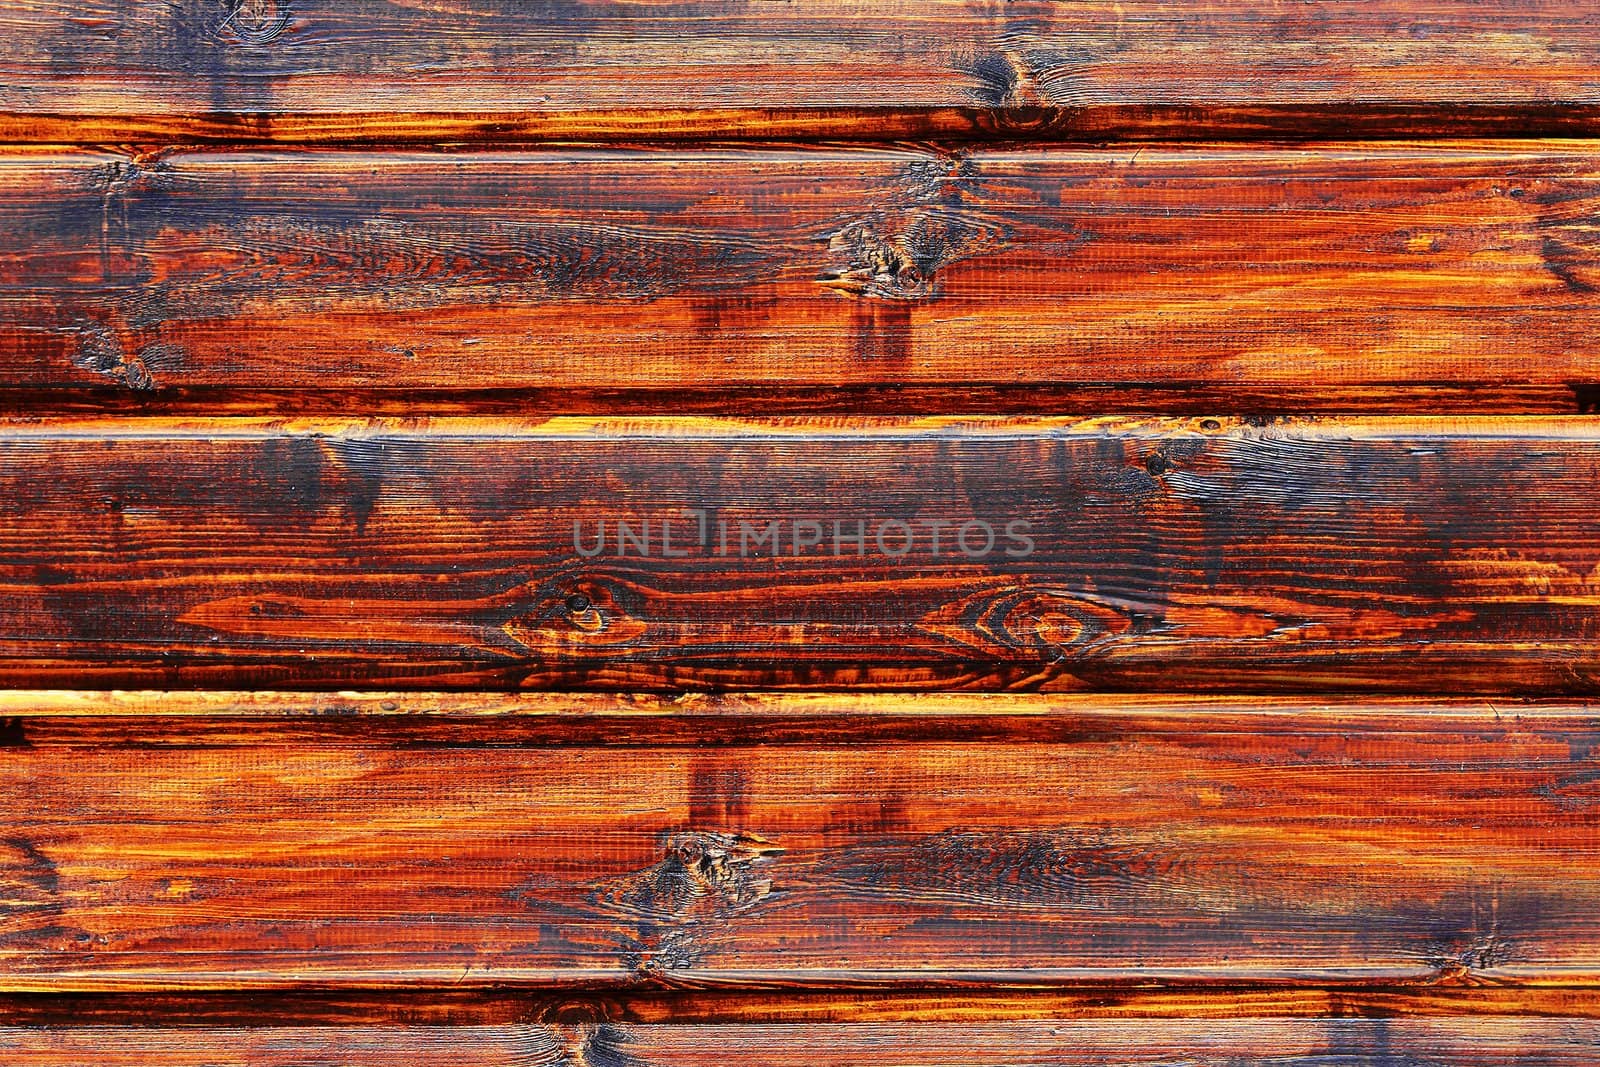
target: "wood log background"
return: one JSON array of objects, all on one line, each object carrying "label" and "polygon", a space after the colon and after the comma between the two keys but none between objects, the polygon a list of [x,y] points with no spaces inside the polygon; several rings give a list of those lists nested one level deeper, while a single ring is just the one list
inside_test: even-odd
[{"label": "wood log background", "polygon": [[88,142],[209,139],[452,141],[509,138],[628,136],[725,137],[1063,136],[1074,138],[1224,134],[1245,138],[1350,131],[1366,136],[1469,131],[1595,132],[1600,34],[1587,8],[1561,0],[1382,0],[1285,4],[1262,0],[1131,0],[1113,5],[1088,0],[920,0],[804,0],[779,5],[738,0],[570,0],[532,5],[505,0],[467,0],[439,6],[392,0],[257,0],[168,4],[152,0],[10,0],[0,20],[0,133],[15,139]]},{"label": "wood log background", "polygon": [[1041,412],[1585,412],[1600,398],[1596,162],[1583,141],[1271,148],[1182,145],[1047,149],[769,148],[451,152],[269,152],[21,155],[0,171],[0,375],[16,412],[52,405],[194,412],[416,410],[711,411]]},{"label": "wood log background", "polygon": [[788,1],[0,0],[0,1061],[39,1064],[1030,1065],[1570,1065],[1600,1063],[1600,591],[1600,195],[1600,20],[1571,0]]},{"label": "wood log background", "polygon": [[1143,1067],[1180,1062],[1208,1067],[1223,1067],[1296,1055],[1306,1063],[1417,1061],[1454,1067],[1492,1062],[1519,1066],[1586,1065],[1600,1028],[1594,1021],[1556,1023],[1508,1018],[1473,1020],[1470,1025],[1429,1020],[1264,1020],[1236,1023],[1163,1020],[1133,1032],[1123,1024],[1042,1021],[1002,1024],[731,1026],[522,1025],[497,1027],[304,1029],[296,1028],[153,1030],[88,1026],[65,1034],[0,1030],[0,1046],[17,1064],[32,1067],[79,1064],[85,1055],[111,1067],[159,1062],[177,1067],[305,1064],[307,1054],[354,1067],[394,1063],[396,1056],[421,1065],[463,1065],[613,1063],[639,1067],[684,1067],[706,1063],[706,1043],[713,1043],[720,1064],[848,1067],[891,1050],[897,1064],[983,1063],[1004,1067],[1026,1067],[1043,1062],[1066,1067],[1113,1064]]},{"label": "wood log background", "polygon": [[1594,776],[1586,763],[1600,739],[1595,717],[1582,706],[1026,697],[519,697],[248,695],[235,698],[127,697],[77,703],[25,692],[10,696],[3,877],[14,898],[0,954],[14,981],[35,989],[231,988],[293,984],[404,986],[477,982],[625,987],[638,981],[770,988],[1077,984],[1134,979],[1408,982],[1587,982],[1600,972],[1599,879],[1570,868],[1569,857],[1600,849]]},{"label": "wood log background", "polygon": [[557,689],[828,688],[1340,690],[1590,693],[1595,683],[1600,532],[1589,500],[1600,468],[1600,439],[1591,423],[1558,419],[1301,421],[966,419],[908,420],[460,420],[286,424],[274,421],[66,421],[14,426],[0,441],[0,496],[9,520],[0,539],[0,676],[17,685],[311,686],[344,684]]}]

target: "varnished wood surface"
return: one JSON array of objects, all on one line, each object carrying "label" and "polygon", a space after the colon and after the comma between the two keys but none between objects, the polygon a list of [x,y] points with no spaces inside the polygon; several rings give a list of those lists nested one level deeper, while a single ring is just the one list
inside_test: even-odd
[{"label": "varnished wood surface", "polygon": [[241,152],[152,155],[14,153],[0,168],[0,380],[13,413],[68,409],[228,411],[664,411],[1190,413],[1592,411],[1600,395],[1600,249],[1595,154],[1585,141],[1294,148],[1175,146],[940,151],[867,147],[476,152]]},{"label": "varnished wood surface", "polygon": [[536,4],[486,0],[440,6],[392,0],[258,0],[206,5],[137,0],[12,0],[0,14],[0,132],[6,139],[95,142],[204,137],[426,139],[727,134],[867,136],[1001,132],[1039,136],[1167,136],[1201,130],[1239,135],[1540,128],[1592,133],[1600,106],[1600,32],[1586,7],[1556,0],[1371,0],[1360,4],[1136,0],[1120,3],[830,0],[756,4],[717,0],[635,4],[581,0]]},{"label": "varnished wood surface", "polygon": [[[1600,129],[1600,25],[1584,5],[1546,0],[1057,2],[333,0],[0,0],[0,685],[62,687],[0,691],[0,1061],[22,1065],[542,1064],[550,1067],[1169,1064],[1294,1067],[1592,1064],[1600,1054],[1600,712],[1600,555],[1595,142]],[[916,531],[907,551],[837,537],[858,521]],[[975,556],[957,534],[979,519],[1003,533]],[[603,520],[611,550],[579,551]]]},{"label": "varnished wood surface", "polygon": [[1114,1020],[1135,1029],[1149,1020],[1176,1019],[1456,1018],[1468,1029],[1476,1018],[1502,1016],[1600,1020],[1600,991],[1592,986],[1482,984],[1463,979],[1426,985],[1294,985],[1134,980],[1063,986],[910,989],[903,986],[825,990],[718,986],[702,989],[644,987],[583,991],[511,987],[487,988],[469,983],[430,988],[103,992],[0,993],[0,1026],[26,1028],[203,1026],[224,1029],[292,1025],[296,1027],[488,1027],[517,1025],[676,1024],[706,1025],[971,1022],[1053,1019]]},{"label": "varnished wood surface", "polygon": [[[1428,996],[1435,985],[1592,985],[1600,974],[1594,770],[1600,719],[1584,704],[1213,700],[1141,698],[811,695],[659,698],[496,697],[320,694],[72,697],[7,693],[0,804],[8,835],[0,849],[0,972],[6,992],[411,986],[818,988],[1076,984],[1084,994],[1149,981],[1356,983]],[[559,739],[555,733],[588,719],[615,727]],[[685,741],[685,721],[709,728],[701,741]]]},{"label": "varnished wood surface", "polygon": [[159,1064],[169,1067],[284,1067],[333,1062],[352,1067],[390,1067],[398,1057],[408,1064],[497,1067],[509,1063],[539,1067],[702,1067],[709,1063],[754,1067],[854,1067],[867,1062],[920,1067],[1039,1067],[1169,1066],[1246,1067],[1253,1064],[1337,1067],[1353,1064],[1443,1067],[1581,1067],[1592,1064],[1600,1026],[1589,1020],[1498,1018],[1466,1021],[1414,1020],[1253,1020],[1245,1022],[1146,1021],[1135,1029],[1122,1023],[1040,1020],[1026,1023],[750,1026],[533,1025],[477,1028],[348,1028],[334,1030],[273,1026],[256,1029],[150,1029],[89,1027],[59,1032],[0,1028],[0,1049],[16,1067],[77,1067],[87,1058],[106,1067]]},{"label": "varnished wood surface", "polygon": [[1600,430],[1591,418],[1286,420],[1255,425],[1230,419],[412,419],[401,420],[65,419],[6,423],[0,443],[0,678],[10,685],[327,686],[652,689],[753,687],[1300,691],[1359,688],[1420,692],[1594,692],[1600,531],[1591,500],[1600,466]]}]

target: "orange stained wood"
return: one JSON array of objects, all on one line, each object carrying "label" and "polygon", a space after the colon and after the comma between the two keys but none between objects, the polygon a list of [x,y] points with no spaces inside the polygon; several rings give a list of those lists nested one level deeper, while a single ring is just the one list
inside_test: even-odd
[{"label": "orange stained wood", "polygon": [[27,1067],[530,1064],[546,1067],[1171,1067],[1521,1067],[1600,1064],[1600,421],[1600,20],[1572,0],[758,0],[0,0],[0,983],[0,1062]]},{"label": "orange stained wood", "polygon": [[1600,434],[1591,418],[1139,419],[965,418],[888,419],[147,419],[11,422],[0,443],[0,676],[13,685],[318,686],[387,683],[404,687],[589,689],[806,688],[1307,691],[1350,689],[1503,693],[1593,693],[1600,533],[1590,500],[1600,466]]},{"label": "orange stained wood", "polygon": [[153,990],[514,984],[542,988],[730,985],[781,988],[1089,985],[1111,981],[1306,982],[1419,988],[1462,981],[1543,985],[1593,981],[1600,958],[1595,932],[1594,712],[1582,704],[930,695],[619,697],[338,694],[87,695],[6,693],[5,840],[0,865],[9,896],[0,953],[12,990]]},{"label": "orange stained wood", "polygon": [[1584,141],[1262,147],[1190,144],[1087,148],[772,147],[438,152],[14,153],[0,165],[0,378],[8,410],[473,412],[972,413],[1588,412],[1600,396],[1595,158]]},{"label": "orange stained wood", "polygon": [[575,0],[531,5],[502,0],[426,5],[384,0],[262,0],[206,5],[117,0],[69,5],[56,0],[11,0],[0,16],[0,134],[10,140],[168,143],[196,139],[404,139],[449,142],[478,139],[604,136],[1168,136],[1205,129],[1242,137],[1477,130],[1594,131],[1600,34],[1587,8],[1559,1],[1451,0],[1284,4],[1261,0],[1134,0],[1113,5],[1084,0],[995,4],[963,0],[640,3]]},{"label": "orange stained wood", "polygon": [[1421,1062],[1442,1067],[1465,1067],[1487,1063],[1549,1067],[1586,1067],[1600,1031],[1593,1021],[1504,1017],[1468,1020],[1366,1019],[1209,1021],[1143,1020],[1134,1028],[1125,1023],[1042,1020],[1024,1022],[798,1025],[794,1026],[550,1024],[439,1028],[413,1026],[316,1028],[281,1026],[218,1028],[85,1027],[65,1032],[0,1029],[0,1048],[17,1067],[76,1067],[88,1058],[107,1067],[142,1067],[153,1062],[176,1067],[212,1067],[219,1062],[281,1067],[304,1064],[308,1055],[354,1067],[389,1065],[398,1058],[427,1067],[497,1067],[508,1062],[544,1065],[617,1063],[635,1067],[699,1067],[709,1061],[739,1066],[848,1067],[887,1056],[909,1067],[981,1062],[996,1067],[1029,1067],[1044,1062],[1061,1067],[1096,1067],[1109,1063],[1140,1067],[1161,1067],[1176,1062],[1216,1067],[1281,1061],[1287,1054],[1308,1063]]}]

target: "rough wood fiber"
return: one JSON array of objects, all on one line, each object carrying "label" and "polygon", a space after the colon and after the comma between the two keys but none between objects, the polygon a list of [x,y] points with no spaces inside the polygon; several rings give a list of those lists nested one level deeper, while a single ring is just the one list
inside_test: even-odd
[{"label": "rough wood fiber", "polygon": [[1352,1064],[1441,1067],[1582,1067],[1593,1064],[1600,1026],[1589,1020],[1496,1018],[1468,1022],[1429,1020],[1255,1020],[1229,1023],[1150,1019],[1133,1029],[1123,1023],[1044,1020],[1025,1023],[753,1026],[522,1025],[497,1027],[320,1029],[273,1026],[256,1029],[149,1029],[93,1027],[59,1033],[0,1027],[0,1050],[15,1067],[77,1067],[87,1059],[104,1067],[139,1067],[158,1062],[169,1067],[287,1067],[335,1061],[346,1067],[391,1067],[397,1060],[426,1067],[497,1067],[509,1063],[534,1067],[703,1067],[710,1063],[740,1067],[855,1067],[866,1062],[903,1067],[1092,1067],[1234,1067],[1255,1063],[1302,1067],[1345,1067]]},{"label": "rough wood fiber", "polygon": [[540,1023],[698,1024],[990,1022],[1047,1019],[1117,1020],[1135,1028],[1152,1019],[1456,1018],[1469,1028],[1478,1017],[1510,1016],[1600,1020],[1600,993],[1589,987],[1516,984],[1484,985],[1464,980],[1424,985],[1231,984],[1226,982],[1108,981],[1085,985],[974,988],[882,986],[832,989],[765,988],[716,986],[704,989],[645,987],[583,991],[513,987],[486,988],[469,982],[430,988],[103,992],[0,993],[0,1025],[35,1028],[158,1026],[241,1028],[272,1026],[500,1026]]},{"label": "rough wood fiber", "polygon": [[[1592,983],[1600,973],[1595,772],[1600,721],[1591,707],[1545,704],[920,696],[612,698],[404,696],[110,697],[94,701],[9,693],[0,805],[8,835],[0,849],[0,969],[7,991],[443,985],[818,987],[1149,982],[1159,980],[1358,982],[1396,986]],[[164,704],[177,714],[150,721],[144,711]]]},{"label": "rough wood fiber", "polygon": [[1035,136],[1162,136],[1199,130],[1244,136],[1474,129],[1591,131],[1600,112],[1600,30],[1586,6],[1560,0],[1379,0],[1283,4],[1266,0],[1158,0],[989,3],[975,0],[802,0],[793,3],[474,0],[443,5],[391,0],[231,0],[227,3],[164,3],[159,0],[13,0],[0,14],[0,132],[8,140],[163,143],[194,138],[410,138],[433,142],[488,137],[644,135],[872,136],[1002,132]]},{"label": "rough wood fiber", "polygon": [[9,423],[0,441],[0,673],[8,685],[215,685],[594,688],[825,687],[1316,691],[1349,687],[1429,692],[1595,692],[1600,525],[1591,502],[1600,466],[1600,428],[1593,419],[1320,419],[1253,425],[1225,419],[412,420],[98,420]]},{"label": "rough wood fiber", "polygon": [[940,152],[867,148],[466,153],[228,153],[155,157],[15,153],[0,168],[0,381],[15,412],[69,405],[185,405],[200,412],[259,409],[511,409],[530,400],[549,410],[876,410],[934,412],[1489,410],[1586,412],[1600,399],[1600,248],[1595,154],[1581,141],[1266,149],[1206,146]]},{"label": "rough wood fiber", "polygon": [[[589,689],[589,693],[0,692],[0,1061],[22,1065],[545,1064],[554,1067],[1123,1064],[1307,1067],[1592,1064],[1600,1043],[1600,716],[1591,705],[1507,699],[1600,689],[1600,423],[1596,307],[1600,28],[1586,5],[1550,0],[983,2],[612,0],[0,0],[0,684]],[[1337,689],[1497,694],[1489,698],[1192,695]],[[846,539],[855,522],[916,532],[911,549]],[[828,692],[614,695],[738,686]],[[976,519],[1003,538],[967,552]],[[611,550],[580,548],[604,520]]]}]

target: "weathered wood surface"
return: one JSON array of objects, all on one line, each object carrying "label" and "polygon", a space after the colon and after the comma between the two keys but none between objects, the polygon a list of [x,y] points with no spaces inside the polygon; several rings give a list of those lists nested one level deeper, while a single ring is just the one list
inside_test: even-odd
[{"label": "weathered wood surface", "polygon": [[1600,1020],[1600,992],[1593,987],[1516,984],[1483,985],[1467,981],[1386,987],[1370,983],[1334,985],[1143,981],[991,988],[881,986],[833,989],[714,986],[699,989],[650,986],[597,990],[485,987],[466,983],[420,988],[264,988],[226,991],[0,992],[0,1026],[43,1028],[152,1026],[167,1023],[186,1027],[355,1026],[488,1027],[527,1024],[733,1024],[990,1022],[1047,1019],[1119,1020],[1131,1028],[1158,1019],[1456,1018],[1467,1028],[1479,1017],[1510,1016]]},{"label": "weathered wood surface", "polygon": [[1320,691],[1348,687],[1424,692],[1591,693],[1597,689],[1600,425],[1588,418],[1289,420],[1258,425],[1227,419],[414,419],[397,420],[99,419],[7,423],[0,441],[0,681],[34,686],[365,686],[622,689],[729,687]]},{"label": "weathered wood surface", "polygon": [[939,152],[875,148],[177,154],[133,163],[124,155],[16,153],[0,169],[0,381],[13,412],[105,405],[200,411],[405,410],[688,411],[1048,412],[1591,411],[1600,399],[1600,183],[1595,154],[1585,142],[1261,149],[1208,146]]},{"label": "weathered wood surface", "polygon": [[1543,703],[1338,702],[1017,696],[496,697],[379,695],[103,696],[8,693],[0,776],[0,974],[7,992],[532,984],[535,988],[729,984],[756,989],[955,985],[1177,981],[1362,982],[1381,987],[1593,983],[1600,972],[1597,765],[1600,719],[1592,707]]},{"label": "weathered wood surface", "polygon": [[0,1050],[14,1067],[76,1067],[88,1061],[107,1067],[141,1067],[158,1062],[169,1067],[299,1067],[310,1062],[362,1067],[391,1067],[397,1060],[426,1067],[501,1067],[509,1062],[534,1067],[706,1067],[711,1063],[745,1067],[854,1067],[867,1062],[922,1067],[1038,1067],[1140,1067],[1247,1067],[1251,1064],[1338,1067],[1354,1064],[1442,1067],[1586,1067],[1593,1064],[1600,1028],[1595,1022],[1542,1018],[1498,1018],[1467,1021],[1339,1019],[1218,1022],[1149,1019],[1134,1029],[1124,1023],[1041,1020],[1031,1022],[898,1025],[703,1026],[533,1025],[435,1028],[409,1027],[322,1029],[278,1025],[252,1029],[86,1027],[52,1032],[0,1027]]},{"label": "weathered wood surface", "polygon": [[876,136],[998,132],[1036,136],[1161,136],[1203,130],[1243,135],[1540,128],[1592,131],[1600,111],[1600,30],[1587,7],[1562,0],[1380,0],[1285,4],[1261,0],[1159,0],[990,3],[973,0],[810,0],[781,4],[707,0],[637,4],[584,0],[529,4],[505,0],[429,5],[392,0],[267,0],[167,3],[156,0],[13,0],[0,15],[0,136],[10,140],[103,142],[205,138],[413,138],[431,141],[538,136],[649,135]]},{"label": "weathered wood surface", "polygon": [[[0,1060],[20,1064],[709,1064],[1590,1064],[1600,1043],[1600,712],[1573,699],[1600,693],[1600,422],[1599,240],[1600,24],[1584,6],[1547,0],[920,3],[307,0],[13,0],[0,6],[0,635],[0,686],[395,686],[390,693],[0,691]],[[1427,696],[1239,697],[1236,691],[1487,694],[1481,703]],[[617,695],[737,687],[821,692]],[[575,692],[409,693],[411,687]]]}]

